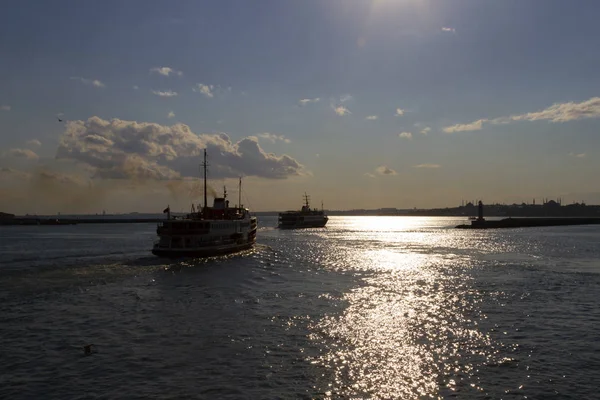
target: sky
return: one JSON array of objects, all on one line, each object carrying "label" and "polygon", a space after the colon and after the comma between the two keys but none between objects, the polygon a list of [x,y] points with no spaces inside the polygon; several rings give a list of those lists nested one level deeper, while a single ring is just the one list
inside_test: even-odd
[{"label": "sky", "polygon": [[451,207],[480,198],[486,203],[541,202],[544,198],[600,204],[600,186],[596,177],[600,167],[600,24],[599,1],[512,0],[331,0],[113,1],[0,1],[0,186],[0,211],[16,213],[159,212],[168,204],[174,210],[187,210],[202,199],[199,180],[202,151],[207,148],[211,194],[227,188],[233,203],[237,203],[237,177],[243,176],[243,203],[255,211],[299,209],[304,192],[310,195],[314,206],[330,209]]}]

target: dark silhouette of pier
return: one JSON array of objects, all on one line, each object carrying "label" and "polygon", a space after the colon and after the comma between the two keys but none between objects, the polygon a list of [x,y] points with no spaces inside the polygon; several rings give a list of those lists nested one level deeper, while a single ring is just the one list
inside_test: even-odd
[{"label": "dark silhouette of pier", "polygon": [[487,229],[510,228],[533,227],[554,226],[579,225],[600,224],[600,217],[549,217],[541,218],[537,217],[527,218],[526,217],[516,218],[511,217],[499,220],[486,220],[483,216],[483,203],[479,200],[478,207],[478,215],[477,219],[472,220],[470,225],[466,224],[457,225],[456,228],[463,229]]}]

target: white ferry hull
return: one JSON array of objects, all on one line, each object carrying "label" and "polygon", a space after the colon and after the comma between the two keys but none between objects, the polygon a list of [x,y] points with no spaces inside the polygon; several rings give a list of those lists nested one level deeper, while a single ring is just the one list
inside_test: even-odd
[{"label": "white ferry hull", "polygon": [[153,254],[160,257],[175,258],[182,258],[186,257],[195,258],[202,258],[226,255],[239,252],[250,249],[254,246],[255,241],[247,243],[239,244],[231,244],[219,246],[208,246],[205,248],[163,248],[155,246],[152,251]]}]

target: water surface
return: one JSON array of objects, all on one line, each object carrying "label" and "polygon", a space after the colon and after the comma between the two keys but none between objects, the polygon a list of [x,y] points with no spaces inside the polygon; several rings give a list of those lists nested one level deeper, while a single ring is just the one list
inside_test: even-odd
[{"label": "water surface", "polygon": [[[450,218],[369,217],[332,217],[326,229],[283,231],[275,230],[276,218],[261,217],[257,247],[243,254],[205,260],[169,262],[152,256],[149,251],[155,236],[155,224],[0,227],[0,397],[5,398],[383,398],[596,398],[599,387],[596,377],[600,372],[600,312],[596,304],[600,294],[600,230],[594,226],[554,227],[508,230],[468,231],[451,229],[463,221]],[[82,346],[93,342],[96,353],[85,357]]]}]

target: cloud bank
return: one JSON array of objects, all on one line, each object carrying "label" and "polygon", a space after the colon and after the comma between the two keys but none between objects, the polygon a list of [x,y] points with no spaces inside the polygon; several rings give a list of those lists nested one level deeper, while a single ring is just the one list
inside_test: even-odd
[{"label": "cloud bank", "polygon": [[442,131],[449,133],[481,130],[484,124],[492,124],[496,125],[522,121],[548,121],[554,123],[562,123],[576,120],[600,117],[600,97],[594,97],[579,103],[572,102],[560,103],[556,103],[544,110],[517,115],[492,119],[481,119],[465,124],[461,124],[445,127]]},{"label": "cloud bank", "polygon": [[32,160],[38,159],[39,157],[36,153],[29,149],[13,148],[15,149],[11,149],[5,154],[16,158],[22,158]]},{"label": "cloud bank", "polygon": [[256,137],[246,137],[234,143],[226,133],[196,135],[186,124],[177,124],[169,126],[146,122],[126,121],[118,119],[105,120],[95,116],[85,121],[69,121],[63,134],[56,155],[56,159],[74,160],[94,168],[93,178],[116,179],[148,179],[165,180],[199,176],[199,167],[204,147],[208,150],[211,178],[234,177],[242,175],[274,179],[281,179],[305,174],[304,166],[288,155],[277,155],[265,152],[260,146]]}]

